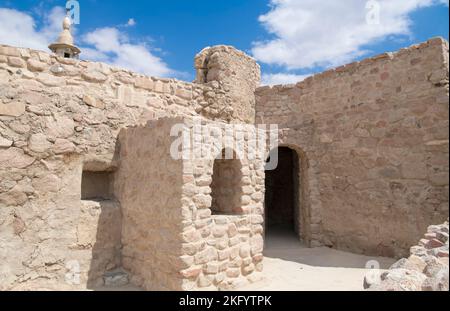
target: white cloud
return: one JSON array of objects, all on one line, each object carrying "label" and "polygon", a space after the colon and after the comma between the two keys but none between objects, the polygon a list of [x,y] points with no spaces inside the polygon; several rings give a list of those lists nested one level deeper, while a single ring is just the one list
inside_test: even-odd
[{"label": "white cloud", "polygon": [[52,39],[54,40],[57,33],[53,33],[53,18],[56,14],[56,10],[51,12],[44,22],[44,25],[40,31],[36,31],[36,24],[32,16],[16,10],[4,8],[0,8],[0,43],[20,47],[29,47],[34,49],[45,50]]},{"label": "white cloud", "polygon": [[126,68],[135,71],[150,75],[161,76],[167,76],[173,72],[160,58],[152,54],[144,44],[131,44],[127,35],[116,28],[109,27],[97,29],[85,35],[83,39],[84,42],[94,47],[94,49],[88,50],[89,56],[93,57],[94,60],[105,61],[119,67]]},{"label": "white cloud", "polygon": [[311,75],[300,75],[285,73],[277,73],[275,74],[263,74],[261,84],[264,85],[270,85],[291,84],[295,84],[303,80],[309,76]]},{"label": "white cloud", "polygon": [[366,7],[368,1],[358,0],[321,1],[313,0],[271,0],[271,10],[267,14],[260,16],[259,20],[274,38],[267,41],[255,42],[252,51],[254,56],[261,62],[283,66],[289,70],[311,68],[318,66],[323,67],[337,66],[351,61],[368,53],[365,46],[393,35],[396,36],[400,35],[411,36],[409,14],[420,8],[440,4],[448,4],[448,0],[386,0],[370,1],[380,3],[380,24],[374,25],[367,23],[366,18],[369,11]]},{"label": "white cloud", "polygon": [[[106,62],[113,65],[149,75],[162,76],[166,76],[177,73],[172,71],[162,59],[154,55],[145,43],[130,43],[130,39],[126,33],[120,31],[115,27],[103,27],[95,30],[84,35],[77,35],[81,41],[82,59]],[[62,21],[65,14],[64,9],[60,7],[55,7],[42,17],[41,27],[37,27],[35,19],[29,14],[14,9],[0,8],[0,44],[30,48],[48,51],[48,45],[56,40],[62,28]],[[127,25],[135,24],[134,19],[130,19]]]}]

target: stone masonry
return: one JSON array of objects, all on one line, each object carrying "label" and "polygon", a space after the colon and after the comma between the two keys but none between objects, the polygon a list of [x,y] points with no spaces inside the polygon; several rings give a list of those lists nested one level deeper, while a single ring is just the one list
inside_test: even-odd
[{"label": "stone masonry", "polygon": [[256,123],[280,124],[280,144],[292,148],[298,153],[302,167],[300,187],[303,194],[302,208],[307,216],[301,236],[312,246],[323,245],[353,252],[401,258],[407,255],[409,251],[429,225],[443,222],[448,217],[449,171],[449,129],[448,42],[438,38],[415,46],[343,66],[308,78],[298,84],[259,88],[256,92]]},{"label": "stone masonry", "polygon": [[370,290],[375,291],[449,291],[449,225],[448,221],[443,224],[430,226],[427,231],[423,239],[420,240],[419,245],[411,247],[411,254],[409,258],[404,258],[392,265],[389,270],[378,277],[365,279],[365,287]]},{"label": "stone masonry", "polygon": [[196,288],[212,288],[231,289],[260,279],[258,272],[262,271],[263,227],[264,162],[261,158],[251,161],[242,159],[240,179],[236,181],[235,189],[240,190],[245,194],[239,203],[241,209],[231,214],[212,215],[211,208],[212,199],[210,186],[212,182],[214,165],[216,161],[207,159],[193,159],[175,160],[171,157],[170,148],[173,141],[170,137],[172,127],[177,124],[186,123],[188,127],[192,127],[192,119],[172,118],[149,122],[148,126],[131,128],[123,131],[119,136],[121,165],[116,176],[115,189],[122,208],[122,266],[133,275],[133,283],[149,290],[192,290]]},{"label": "stone masonry", "polygon": [[[205,83],[189,83],[168,79],[151,78],[101,64],[63,58],[43,52],[0,45],[0,262],[0,289],[43,288],[71,289],[78,288],[92,288],[102,285],[103,273],[122,267],[122,252],[128,255],[127,239],[131,239],[126,228],[122,228],[122,213],[127,217],[128,208],[122,210],[121,203],[131,199],[122,195],[134,189],[113,190],[121,180],[119,167],[128,167],[119,160],[121,152],[117,138],[121,130],[130,126],[145,125],[147,121],[167,117],[188,116],[206,116],[211,120],[233,121],[232,108],[227,115],[211,107],[211,103],[226,103],[229,99],[224,84],[216,79]],[[258,71],[252,78],[259,79],[259,71],[255,61],[246,56],[243,62],[240,53],[229,47],[216,47],[225,54],[230,53],[227,63],[236,57],[245,73],[247,67]],[[254,90],[241,93],[249,107],[244,109],[254,113]],[[181,286],[162,282],[159,288],[181,289]],[[85,183],[97,188],[86,194],[82,194]],[[75,274],[75,283],[65,279],[71,274]],[[148,280],[164,278],[154,271],[155,276]],[[250,80],[243,73],[237,79]],[[161,148],[170,146],[168,138]],[[129,218],[124,218],[125,224],[129,224]],[[162,252],[156,257],[167,256]],[[258,86],[259,80],[251,84]]]},{"label": "stone masonry", "polygon": [[298,186],[295,205],[299,238],[309,246],[327,246],[359,253],[397,257],[404,257],[428,226],[448,219],[448,98],[448,42],[437,38],[415,46],[330,70],[294,85],[260,87],[260,66],[250,57],[232,47],[218,46],[204,49],[195,58],[196,80],[192,83],[146,76],[102,64],[61,57],[40,51],[0,45],[0,290],[56,289],[61,290],[93,289],[119,281],[130,282],[147,290],[234,289],[262,278],[265,225],[264,197],[266,188],[264,168],[269,152],[252,160],[238,157],[230,162],[219,159],[222,149],[211,159],[173,159],[169,151],[175,138],[170,136],[172,127],[180,123],[190,125],[199,117],[203,124],[248,124],[256,130],[255,124],[278,124],[281,145],[295,151],[299,163],[294,164]]}]

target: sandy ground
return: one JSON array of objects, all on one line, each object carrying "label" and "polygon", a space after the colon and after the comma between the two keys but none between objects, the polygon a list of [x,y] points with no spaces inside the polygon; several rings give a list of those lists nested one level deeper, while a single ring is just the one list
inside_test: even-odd
[{"label": "sandy ground", "polygon": [[[389,258],[363,256],[326,248],[307,248],[301,244],[297,237],[291,232],[276,229],[266,236],[263,280],[236,290],[249,291],[358,291],[363,290],[363,284],[364,276],[369,270],[365,268],[368,262],[374,260],[379,262],[381,272],[390,267],[396,260]],[[113,288],[100,288],[97,290],[108,291],[138,291],[143,290],[130,285],[125,287]]]},{"label": "sandy ground", "polygon": [[363,279],[368,270],[365,267],[369,261],[376,260],[380,265],[381,271],[390,267],[396,260],[389,258],[362,256],[326,248],[315,248],[311,249],[304,247],[292,233],[277,230],[266,237],[264,268],[264,280],[241,289],[245,291],[257,290],[266,291],[356,291],[363,290]]}]

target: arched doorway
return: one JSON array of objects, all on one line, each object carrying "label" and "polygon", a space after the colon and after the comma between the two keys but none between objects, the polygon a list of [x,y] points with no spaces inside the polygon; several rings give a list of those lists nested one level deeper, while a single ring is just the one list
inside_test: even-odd
[{"label": "arched doorway", "polygon": [[265,185],[266,190],[265,195],[265,227],[266,239],[270,240],[289,239],[295,239],[307,243],[309,242],[307,223],[307,218],[306,201],[303,197],[305,192],[304,182],[306,182],[305,178],[306,164],[302,156],[295,150],[289,147],[280,147],[271,151],[271,155],[278,152],[278,163],[275,169],[271,170],[266,170]]}]

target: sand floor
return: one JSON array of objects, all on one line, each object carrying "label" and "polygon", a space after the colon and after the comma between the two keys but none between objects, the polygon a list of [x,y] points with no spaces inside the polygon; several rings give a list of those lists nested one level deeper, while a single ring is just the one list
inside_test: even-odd
[{"label": "sand floor", "polygon": [[282,290],[287,291],[356,291],[363,290],[363,284],[364,276],[369,271],[365,267],[369,261],[376,260],[380,265],[381,271],[390,267],[396,260],[390,258],[374,257],[353,254],[326,248],[314,248],[312,249],[304,247],[293,233],[277,230],[266,237],[264,268],[264,280],[260,282],[239,289],[244,291],[259,290],[264,291],[269,290],[278,291]]},{"label": "sand floor", "polygon": [[[326,248],[308,248],[302,245],[294,233],[278,229],[276,229],[266,236],[264,268],[262,281],[237,289],[244,291],[358,291],[363,290],[363,284],[364,276],[369,270],[365,268],[368,262],[374,260],[379,262],[381,272],[390,267],[396,260],[389,258],[363,256]],[[139,291],[139,288],[130,285],[125,287],[115,288],[101,288],[97,290],[116,291]]]}]

